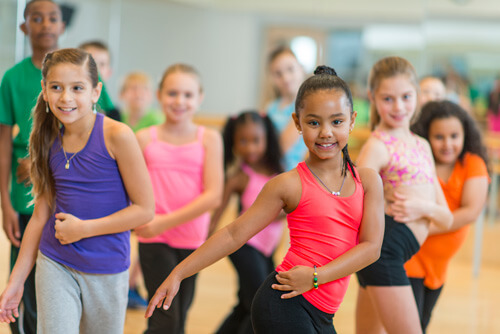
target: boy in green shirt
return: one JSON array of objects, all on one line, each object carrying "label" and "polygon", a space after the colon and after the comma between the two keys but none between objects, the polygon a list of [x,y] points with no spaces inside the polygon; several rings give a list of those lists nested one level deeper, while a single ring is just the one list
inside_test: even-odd
[{"label": "boy in green shirt", "polygon": [[[32,51],[32,56],[25,59],[7,71],[2,80],[0,87],[0,193],[3,221],[3,228],[12,245],[11,250],[11,269],[15,262],[24,230],[33,212],[32,199],[30,192],[29,177],[28,143],[31,130],[31,111],[41,90],[41,65],[46,53],[57,49],[59,36],[64,32],[65,25],[62,20],[62,13],[60,7],[51,0],[35,0],[27,3],[24,13],[25,22],[19,27],[29,39]],[[23,324],[11,323],[11,333],[19,333],[19,328],[23,328],[25,333],[36,333],[36,303],[34,277],[34,268],[26,282],[22,301],[24,305]],[[16,124],[18,128],[17,135],[12,139],[12,129]]]}]

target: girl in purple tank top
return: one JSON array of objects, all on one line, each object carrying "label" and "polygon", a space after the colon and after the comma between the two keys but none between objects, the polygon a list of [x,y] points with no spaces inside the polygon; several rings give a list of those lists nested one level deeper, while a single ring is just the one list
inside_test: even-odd
[{"label": "girl in purple tank top", "polygon": [[[270,118],[255,111],[247,111],[228,119],[223,131],[226,178],[222,205],[217,210],[212,217],[211,226],[211,232],[215,229],[233,194],[238,194],[240,209],[241,214],[251,206],[266,183],[275,176],[283,171],[278,136]],[[274,269],[273,254],[282,236],[283,222],[279,219],[274,221],[256,235],[238,250],[229,256],[238,274],[239,287],[238,298],[238,303],[227,317],[216,333],[221,334],[242,333],[253,334],[250,313],[252,301],[257,290],[267,277]]]},{"label": "girl in purple tank top", "polygon": [[[170,273],[173,268],[202,244],[206,240],[210,223],[210,210],[217,208],[221,201],[223,189],[223,174],[222,141],[219,132],[195,124],[192,119],[203,99],[203,91],[197,71],[189,65],[176,64],[169,67],[163,75],[158,92],[158,99],[165,116],[165,122],[159,125],[144,129],[137,133],[153,186],[156,207],[154,220],[136,230],[139,240],[139,257],[149,298],[153,296],[160,282]],[[148,327],[145,333],[184,333],[186,317],[194,296],[195,284],[195,275],[182,282],[179,297],[169,310],[158,310],[148,321]]]},{"label": "girl in purple tank top", "polygon": [[252,303],[251,314],[254,333],[335,333],[332,319],[344,296],[350,275],[378,259],[383,233],[383,217],[382,184],[379,176],[371,169],[356,169],[350,160],[347,148],[349,134],[353,127],[356,115],[352,108],[352,96],[346,83],[336,75],[334,70],[325,66],[319,66],[313,77],[306,80],[299,89],[295,106],[294,123],[309,151],[308,158],[296,168],[275,177],[266,184],[250,208],[232,223],[218,231],[186,259],[175,268],[157,290],[150,302],[146,314],[147,318],[157,312],[156,307],[167,311],[174,303],[182,281],[218,260],[237,250],[255,235],[269,225],[282,211],[286,212],[290,236],[290,247],[282,263],[267,278],[258,290]]},{"label": "girl in purple tank top", "polygon": [[154,207],[152,187],[140,149],[133,133],[127,126],[96,113],[95,106],[101,91],[95,62],[89,54],[79,49],[63,49],[46,55],[42,69],[42,90],[33,113],[33,128],[30,138],[31,177],[35,208],[22,242],[19,256],[5,290],[0,298],[0,321],[13,322],[18,315],[18,307],[25,279],[36,262],[38,333],[123,333],[127,302],[129,254],[129,230],[147,222],[153,217]]}]

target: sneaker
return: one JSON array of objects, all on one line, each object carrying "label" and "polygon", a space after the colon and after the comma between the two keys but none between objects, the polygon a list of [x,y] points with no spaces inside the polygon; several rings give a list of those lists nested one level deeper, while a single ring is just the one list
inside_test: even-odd
[{"label": "sneaker", "polygon": [[128,303],[127,308],[130,309],[145,309],[149,303],[138,293],[137,289],[129,289],[128,296]]}]

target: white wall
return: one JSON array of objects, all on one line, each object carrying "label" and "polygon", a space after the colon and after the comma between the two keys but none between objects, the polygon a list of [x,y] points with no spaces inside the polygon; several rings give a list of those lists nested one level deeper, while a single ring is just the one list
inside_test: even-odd
[{"label": "white wall", "polygon": [[61,43],[61,47],[74,47],[82,42],[92,39],[100,39],[112,46],[119,44],[119,50],[112,50],[115,65],[113,77],[108,85],[111,95],[116,99],[120,79],[128,72],[134,70],[143,70],[150,74],[157,84],[165,68],[174,63],[181,62],[193,65],[201,74],[206,96],[201,110],[206,113],[223,114],[236,113],[242,109],[256,106],[258,93],[258,71],[261,40],[261,32],[256,15],[210,10],[151,0],[142,1],[122,0],[120,13],[121,25],[118,43],[109,39],[114,37],[109,25],[109,18],[115,15],[111,11],[112,1],[87,0],[83,2],[77,0],[65,1],[75,5],[76,10],[73,21]]}]

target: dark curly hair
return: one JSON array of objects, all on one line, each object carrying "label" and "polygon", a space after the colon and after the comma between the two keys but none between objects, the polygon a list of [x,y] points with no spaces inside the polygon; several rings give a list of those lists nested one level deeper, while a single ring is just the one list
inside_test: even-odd
[{"label": "dark curly hair", "polygon": [[463,149],[459,156],[461,163],[466,152],[468,152],[476,154],[482,158],[487,165],[488,159],[485,147],[483,143],[481,134],[474,119],[461,107],[457,104],[450,101],[432,101],[425,104],[420,113],[415,123],[411,126],[411,130],[415,133],[428,140],[429,140],[429,129],[432,122],[437,119],[442,119],[454,117],[458,119],[462,125],[464,133],[464,144]]},{"label": "dark curly hair", "polygon": [[236,160],[236,156],[234,154],[234,138],[239,126],[250,123],[255,123],[260,125],[265,129],[267,143],[265,153],[263,159],[266,166],[270,171],[277,174],[283,172],[283,167],[281,163],[282,159],[282,154],[276,129],[270,119],[267,115],[262,115],[256,111],[243,111],[236,117],[230,117],[226,123],[223,130],[224,152],[224,168],[227,169]]}]

